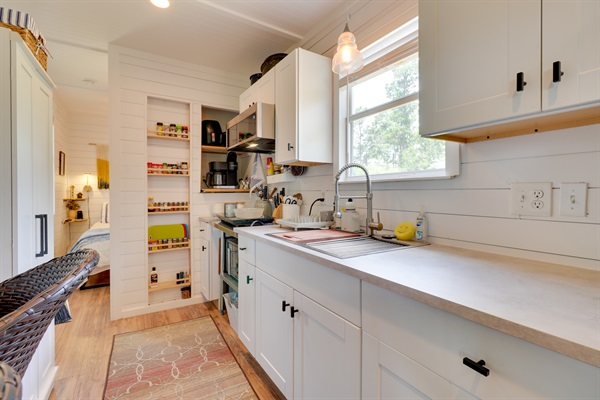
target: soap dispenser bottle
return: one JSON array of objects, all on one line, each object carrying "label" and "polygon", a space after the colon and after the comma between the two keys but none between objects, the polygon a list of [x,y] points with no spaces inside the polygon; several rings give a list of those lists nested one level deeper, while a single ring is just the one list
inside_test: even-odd
[{"label": "soap dispenser bottle", "polygon": [[356,210],[353,200],[350,198],[346,203],[345,208],[342,214],[341,223],[341,229],[345,231],[352,232],[358,232],[360,229],[360,218],[359,214]]},{"label": "soap dispenser bottle", "polygon": [[416,225],[415,240],[419,241],[423,241],[426,240],[427,234],[427,224],[425,216],[423,211],[421,210],[416,220]]}]

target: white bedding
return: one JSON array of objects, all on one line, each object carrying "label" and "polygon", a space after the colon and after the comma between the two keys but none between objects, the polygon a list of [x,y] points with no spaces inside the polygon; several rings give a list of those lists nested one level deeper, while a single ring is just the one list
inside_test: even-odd
[{"label": "white bedding", "polygon": [[90,229],[83,233],[71,249],[70,252],[85,248],[90,248],[95,250],[99,253],[100,257],[98,264],[93,270],[91,275],[97,274],[109,269],[110,263],[110,228],[110,224],[108,223],[96,222]]}]

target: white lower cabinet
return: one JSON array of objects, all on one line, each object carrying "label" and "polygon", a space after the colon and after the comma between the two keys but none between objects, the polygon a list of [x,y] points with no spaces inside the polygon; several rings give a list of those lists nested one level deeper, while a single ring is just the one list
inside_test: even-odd
[{"label": "white lower cabinet", "polygon": [[[360,328],[348,319],[359,320],[360,280],[274,248],[239,235],[240,256],[239,305],[238,335],[240,339],[280,390],[289,399],[360,399],[360,349],[361,333]],[[251,264],[256,254],[255,266]]]},{"label": "white lower cabinet", "polygon": [[255,323],[256,311],[255,303],[256,271],[254,266],[240,257],[239,262],[238,300],[238,337],[254,357],[255,354]]},{"label": "white lower cabinet", "polygon": [[[362,282],[363,324],[363,392],[371,398],[403,398],[400,384],[379,384],[387,390],[395,387],[398,392],[378,392],[371,389],[375,378],[365,365],[370,365],[391,371],[414,388],[418,389],[423,376],[441,378],[449,382],[450,394],[444,398],[463,399],[489,399],[493,398],[516,399],[534,398],[557,399],[600,399],[600,368],[590,365],[473,322],[371,284]],[[476,363],[483,361],[489,372],[488,377],[463,364],[466,358]],[[379,351],[377,361],[369,361],[375,351]],[[428,397],[434,398],[438,394],[422,392]],[[406,367],[399,367],[403,356]],[[395,364],[390,362],[390,357],[395,360]]]},{"label": "white lower cabinet", "polygon": [[446,399],[450,398],[451,387],[450,382],[398,351],[394,349],[367,333],[363,333],[362,384],[362,399]]}]

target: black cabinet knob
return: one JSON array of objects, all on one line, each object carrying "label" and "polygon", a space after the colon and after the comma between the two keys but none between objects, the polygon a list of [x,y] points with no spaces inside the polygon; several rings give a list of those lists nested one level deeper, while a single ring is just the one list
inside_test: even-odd
[{"label": "black cabinet knob", "polygon": [[477,372],[486,377],[490,375],[490,371],[489,369],[485,367],[485,361],[483,360],[478,361],[480,362],[476,362],[464,356],[463,360],[463,364],[467,366]]},{"label": "black cabinet knob", "polygon": [[294,308],[292,305],[290,312],[290,317],[293,318],[294,318],[295,313],[299,312],[299,310]]},{"label": "black cabinet knob", "polygon": [[288,305],[289,307],[290,305],[290,303],[286,303],[286,302],[284,299],[282,302],[282,312],[285,312]]},{"label": "black cabinet knob", "polygon": [[517,78],[516,91],[519,92],[523,91],[524,90],[524,86],[528,83],[524,81],[524,74],[523,72],[519,72],[518,74],[517,72]]},{"label": "black cabinet knob", "polygon": [[561,67],[561,62],[559,61],[555,61],[553,64],[553,82],[556,83],[561,81],[561,78],[564,74]]}]

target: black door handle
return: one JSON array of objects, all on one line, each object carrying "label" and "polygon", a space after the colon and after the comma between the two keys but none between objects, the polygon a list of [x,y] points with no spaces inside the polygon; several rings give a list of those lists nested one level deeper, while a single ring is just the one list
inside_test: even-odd
[{"label": "black door handle", "polygon": [[288,305],[289,306],[291,305],[288,303],[285,302],[287,301],[283,300],[282,303],[282,312],[286,312],[285,311]]},{"label": "black door handle", "polygon": [[516,91],[519,92],[523,91],[524,90],[524,86],[528,83],[524,81],[524,73],[522,72],[518,72],[517,75]]},{"label": "black door handle", "polygon": [[251,281],[254,279],[252,278],[248,275],[247,276],[247,284],[250,284],[250,280]]},{"label": "black door handle", "polygon": [[564,72],[562,72],[561,63],[560,61],[555,61],[553,64],[553,82],[556,83],[561,81],[561,78],[564,74]]},{"label": "black door handle", "polygon": [[47,214],[39,214],[35,215],[35,219],[40,219],[40,249],[39,253],[35,253],[35,258],[43,257],[47,252],[47,226],[46,228]]},{"label": "black door handle", "polygon": [[485,361],[483,360],[478,361],[480,362],[476,362],[464,356],[463,360],[463,364],[474,370],[479,373],[486,377],[490,375],[490,371],[489,369],[485,367]]},{"label": "black door handle", "polygon": [[292,143],[288,143],[288,151],[291,151],[294,147],[290,144]]},{"label": "black door handle", "polygon": [[294,314],[298,312],[299,312],[299,310],[294,308],[292,305],[290,312],[291,319],[292,318],[294,318]]}]

